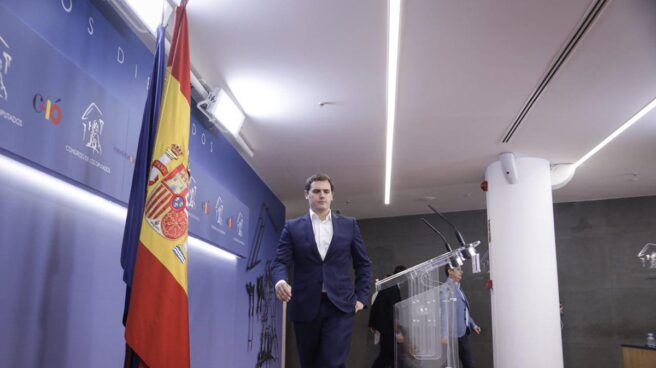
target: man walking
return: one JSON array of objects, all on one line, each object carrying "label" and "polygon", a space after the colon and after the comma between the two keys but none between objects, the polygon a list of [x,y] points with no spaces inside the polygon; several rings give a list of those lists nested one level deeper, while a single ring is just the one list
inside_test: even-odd
[{"label": "man walking", "polygon": [[463,272],[460,266],[452,268],[447,264],[445,271],[447,278],[446,282],[441,287],[442,295],[452,297],[456,299],[455,306],[455,334],[458,338],[458,344],[459,358],[462,363],[462,368],[474,368],[474,364],[468,337],[471,331],[480,334],[481,330],[470,314],[469,303],[460,286],[460,281],[462,280]]},{"label": "man walking", "polygon": [[[351,218],[332,213],[330,208],[333,197],[334,186],[330,177],[324,174],[316,174],[307,179],[305,186],[305,197],[309,205],[309,213],[295,219],[287,221],[281,235],[272,271],[277,298],[288,303],[288,317],[293,321],[300,361],[303,368],[333,368],[344,367],[349,351],[355,313],[364,308],[369,297],[370,285],[370,262],[356,220]],[[294,266],[293,288],[288,284],[288,267]],[[350,277],[351,267],[355,272],[355,284]]]},{"label": "man walking", "polygon": [[[379,342],[380,346],[380,351],[378,356],[371,368],[393,368],[395,365],[395,348],[396,342],[394,318],[394,310],[395,304],[401,301],[401,293],[397,284],[380,291],[377,296],[370,309],[369,326],[375,333],[379,333],[380,338]],[[393,275],[406,270],[405,266],[399,265],[394,268]]]}]

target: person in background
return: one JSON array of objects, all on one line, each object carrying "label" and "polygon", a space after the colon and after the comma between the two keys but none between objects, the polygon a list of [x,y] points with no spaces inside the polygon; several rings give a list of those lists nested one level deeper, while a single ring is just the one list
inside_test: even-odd
[{"label": "person in background", "polygon": [[[395,366],[394,347],[396,343],[394,323],[394,305],[402,300],[399,287],[397,285],[381,290],[378,294],[376,298],[372,303],[369,319],[369,326],[374,334],[378,333],[380,336],[379,345],[380,343],[380,351],[378,356],[371,368],[392,368]],[[406,267],[399,265],[394,268],[394,274],[404,271]]]},{"label": "person in background", "polygon": [[[463,274],[463,272],[460,266],[451,268],[448,264],[445,268],[445,273],[448,279],[441,286],[441,295],[451,295],[456,299],[455,304],[455,320],[454,331],[455,335],[458,339],[458,346],[459,358],[462,363],[462,368],[474,368],[473,358],[469,342],[469,336],[472,331],[480,335],[481,329],[475,322],[470,313],[469,303],[465,295],[461,289],[460,284]],[[443,337],[443,343],[447,343],[447,337]],[[443,325],[445,325],[443,317]]]},{"label": "person in background", "polygon": [[[316,174],[307,179],[305,186],[305,197],[309,205],[308,213],[295,219],[287,221],[281,235],[272,269],[273,281],[278,299],[288,303],[288,317],[293,322],[301,366],[305,368],[333,368],[344,367],[349,351],[355,314],[364,308],[369,299],[370,285],[370,263],[359,228],[355,219],[331,212],[334,188],[332,181],[326,174]],[[294,266],[293,288],[288,284],[288,267]],[[352,268],[355,272],[355,285],[349,275]]]}]

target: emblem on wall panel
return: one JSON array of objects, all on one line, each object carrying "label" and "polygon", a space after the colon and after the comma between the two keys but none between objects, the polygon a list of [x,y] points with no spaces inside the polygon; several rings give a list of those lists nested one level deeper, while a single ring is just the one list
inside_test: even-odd
[{"label": "emblem on wall panel", "polygon": [[195,209],[196,205],[196,204],[197,182],[194,176],[192,175],[190,179],[189,188],[188,201],[188,205],[187,203],[188,208]]},{"label": "emblem on wall panel", "polygon": [[239,212],[237,218],[237,234],[239,237],[243,237],[243,231],[244,217],[242,213],[243,212]]},{"label": "emblem on wall panel", "polygon": [[92,151],[96,154],[102,155],[101,135],[102,135],[104,123],[103,114],[99,107],[93,102],[87,107],[81,118],[83,127],[83,141],[85,142],[85,146],[92,149]]},{"label": "emblem on wall panel", "polygon": [[[7,85],[5,81],[10,69],[12,62],[12,57],[9,51],[10,47],[4,38],[0,35],[0,100],[4,100],[7,101],[9,93]],[[0,109],[0,117],[12,123],[17,126],[22,127],[23,125],[22,119],[19,118],[7,111]]]},{"label": "emblem on wall panel", "polygon": [[0,35],[0,99],[8,100],[8,91],[4,81],[9,71],[10,65],[11,67],[12,57],[9,51],[9,46],[5,40]]},{"label": "emblem on wall panel", "polygon": [[219,195],[217,198],[215,205],[216,217],[216,223],[222,226],[224,222],[223,218],[224,206],[222,197]]}]

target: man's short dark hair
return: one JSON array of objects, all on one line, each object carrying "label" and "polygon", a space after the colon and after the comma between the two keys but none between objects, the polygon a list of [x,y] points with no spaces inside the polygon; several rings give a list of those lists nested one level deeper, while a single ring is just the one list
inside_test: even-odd
[{"label": "man's short dark hair", "polygon": [[444,268],[445,274],[447,277],[448,279],[449,275],[449,270],[453,270],[455,268],[452,268],[448,263]]},{"label": "man's short dark hair", "polygon": [[328,181],[330,184],[331,188],[331,192],[334,192],[334,186],[332,181],[330,177],[326,174],[316,174],[311,176],[306,180],[305,187],[305,192],[309,192],[312,182],[319,181]]}]

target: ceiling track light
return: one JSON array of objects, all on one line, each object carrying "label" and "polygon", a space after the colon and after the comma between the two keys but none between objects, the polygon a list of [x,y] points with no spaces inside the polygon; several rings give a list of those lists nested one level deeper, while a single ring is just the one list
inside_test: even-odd
[{"label": "ceiling track light", "polygon": [[[239,133],[244,120],[242,111],[231,98],[225,92],[218,89],[208,92],[210,89],[194,71],[192,64],[190,76],[192,91],[196,91],[195,99],[204,99],[196,105],[202,113],[213,123],[223,131],[228,131],[232,134],[234,143],[249,157],[255,156],[253,150]],[[156,35],[158,26],[169,19],[180,2],[179,0],[144,1],[140,0],[108,0],[123,19],[127,22],[138,32]],[[221,123],[225,123],[225,127],[215,123],[218,121],[215,115],[224,113],[214,111],[220,107],[228,110],[231,117],[222,119]],[[210,103],[214,104],[212,113],[206,111]],[[226,97],[219,96],[220,92],[224,93]],[[168,38],[165,43],[170,47]]]},{"label": "ceiling track light", "polygon": [[231,133],[230,134],[236,144],[250,157],[254,157],[254,152],[242,137],[240,131],[245,119],[245,115],[239,107],[224,89],[215,88],[208,94],[207,98],[197,103],[198,110],[207,117],[209,121],[219,128],[223,132]]},{"label": "ceiling track light", "polygon": [[223,128],[234,136],[238,136],[241,128],[245,119],[245,115],[224,89],[215,88],[215,89],[211,91],[206,99],[197,103],[197,106],[205,116],[213,122],[219,122],[222,128]]}]

